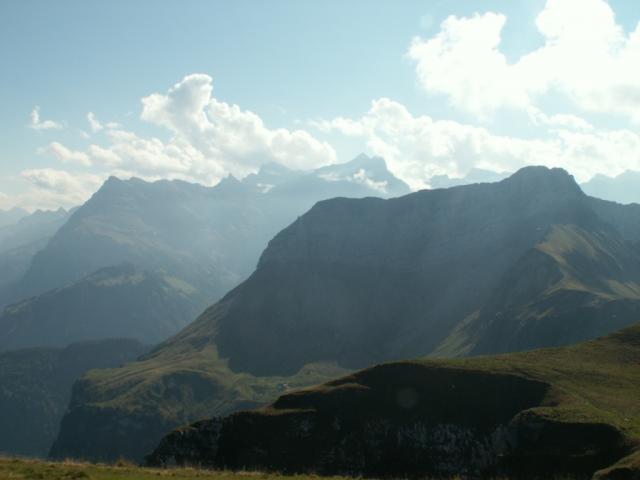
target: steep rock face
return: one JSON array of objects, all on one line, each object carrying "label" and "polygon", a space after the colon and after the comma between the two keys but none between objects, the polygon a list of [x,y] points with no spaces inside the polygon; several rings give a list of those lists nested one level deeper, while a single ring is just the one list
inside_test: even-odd
[{"label": "steep rock face", "polygon": [[193,308],[195,288],[185,282],[161,272],[139,271],[130,263],[118,266],[104,268],[73,284],[9,306],[0,317],[0,351],[41,346],[63,347],[75,342],[112,338],[133,338],[145,344],[156,344],[173,334],[186,325],[199,312]]},{"label": "steep rock face", "polygon": [[[207,417],[232,411],[237,399],[260,402],[273,401],[274,388],[256,388],[260,382],[290,384],[310,364],[334,364],[349,371],[385,361],[424,356],[454,356],[559,345],[602,335],[636,321],[640,290],[639,232],[632,228],[635,212],[628,210],[616,216],[618,205],[598,202],[583,194],[571,176],[562,170],[530,167],[501,182],[419,192],[395,199],[336,199],[320,202],[271,240],[252,275],[177,335],[160,346],[146,359],[125,370],[114,370],[87,380],[94,394],[78,398],[77,407],[93,408],[97,417],[105,404],[125,418],[133,405],[141,404],[164,420],[170,410],[172,421],[200,419],[206,405]],[[173,404],[150,394],[163,379],[182,371],[197,372],[221,388],[208,402]],[[250,388],[239,390],[231,379],[250,379]],[[185,389],[191,388],[188,381],[180,384]]]},{"label": "steep rock face", "polygon": [[234,414],[225,418],[201,422],[170,433],[148,458],[149,465],[198,465],[218,468],[342,474],[371,477],[411,477],[416,478],[461,476],[465,478],[549,478],[566,475],[572,478],[587,478],[599,471],[595,478],[634,478],[616,476],[633,472],[635,457],[628,457],[640,444],[640,406],[638,402],[640,371],[640,327],[636,326],[608,337],[570,347],[464,360],[401,362],[376,366],[311,389],[286,394],[266,408]]},{"label": "steep rock face", "polygon": [[53,441],[57,435],[60,422],[69,402],[73,382],[89,369],[115,367],[134,360],[148,349],[138,342],[131,340],[111,340],[96,342],[78,343],[62,349],[44,348],[29,349],[0,353],[0,445],[0,453],[45,457]]}]

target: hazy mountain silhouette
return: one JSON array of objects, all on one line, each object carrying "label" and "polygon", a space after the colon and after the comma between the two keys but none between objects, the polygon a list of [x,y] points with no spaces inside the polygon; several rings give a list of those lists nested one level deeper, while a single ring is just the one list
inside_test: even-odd
[{"label": "hazy mountain silhouette", "polygon": [[149,344],[155,344],[165,339],[186,325],[199,313],[194,304],[195,288],[183,281],[162,272],[139,271],[131,263],[118,266],[106,267],[70,285],[11,305],[0,316],[0,351],[40,346],[63,347],[75,342],[111,338],[131,338]]},{"label": "hazy mountain silhouette", "polygon": [[632,171],[627,171],[615,177],[610,177],[599,174],[595,176],[589,181],[581,185],[583,190],[589,195],[626,204],[631,203],[640,203],[640,172]]},{"label": "hazy mountain silhouette", "polygon": [[6,303],[16,299],[20,295],[16,290],[17,284],[25,273],[32,259],[37,252],[46,246],[47,242],[66,221],[72,212],[62,209],[54,211],[44,211],[38,210],[30,215],[26,214],[14,223],[0,227],[0,312]]},{"label": "hazy mountain silhouette", "polygon": [[0,228],[14,224],[21,219],[29,215],[29,212],[19,207],[15,207],[7,210],[0,209]]},{"label": "hazy mountain silhouette", "polygon": [[[78,209],[42,251],[37,254],[21,283],[21,296],[25,298],[76,281],[102,267],[130,262],[143,269],[163,269],[195,286],[201,294],[203,306],[220,296],[251,272],[261,251],[272,236],[319,200],[335,196],[398,195],[408,192],[408,187],[390,174],[382,160],[361,156],[351,162],[310,172],[292,171],[280,166],[268,165],[241,182],[230,176],[212,188],[180,181],[161,181],[150,183],[137,179],[123,181],[112,177],[83,206]],[[376,189],[371,186],[366,182],[375,182]]]}]

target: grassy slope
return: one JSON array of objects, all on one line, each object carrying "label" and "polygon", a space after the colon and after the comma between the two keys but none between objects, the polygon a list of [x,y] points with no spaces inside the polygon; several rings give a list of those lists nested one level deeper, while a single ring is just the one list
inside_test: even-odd
[{"label": "grassy slope", "polygon": [[[50,453],[57,459],[73,456],[77,458],[108,460],[119,457],[124,445],[133,442],[126,450],[131,457],[140,460],[153,450],[164,434],[181,425],[218,415],[224,415],[236,410],[267,404],[285,392],[318,384],[345,374],[347,370],[330,363],[307,365],[296,374],[288,377],[260,377],[232,371],[225,360],[219,358],[216,348],[199,334],[199,327],[213,313],[210,308],[200,319],[178,335],[178,341],[173,340],[140,360],[119,368],[90,371],[74,385],[74,403],[63,422],[62,432],[66,432],[66,437],[60,437]],[[106,444],[78,442],[84,428],[112,429],[114,437],[104,436]],[[132,440],[129,434],[119,437],[119,422],[131,417],[145,426],[143,435]],[[65,428],[64,421],[68,421],[72,428]],[[119,450],[111,451],[115,444]],[[69,444],[73,450],[69,453]]]},{"label": "grassy slope", "polygon": [[[615,334],[575,346],[486,357],[450,360],[420,360],[390,363],[366,369],[326,384],[283,396],[272,405],[252,412],[242,412],[229,418],[231,425],[220,440],[226,451],[218,462],[233,469],[235,458],[252,468],[303,471],[321,468],[329,474],[344,471],[343,466],[322,465],[334,445],[343,445],[353,442],[353,432],[363,430],[355,440],[358,445],[367,443],[366,424],[371,420],[388,421],[396,425],[416,421],[469,424],[479,429],[507,422],[504,405],[517,404],[522,395],[529,396],[530,405],[516,408],[515,412],[527,412],[526,418],[537,418],[531,424],[542,422],[548,425],[566,426],[580,436],[578,425],[609,425],[622,434],[624,445],[609,462],[619,461],[612,469],[635,469],[635,477],[615,477],[603,472],[601,478],[636,478],[640,471],[640,325],[636,325]],[[550,386],[542,397],[534,398],[515,384],[505,386],[500,379],[515,378]],[[395,393],[407,389],[417,392],[418,401],[411,414],[394,404]],[[313,426],[309,437],[301,441],[292,418],[311,415]],[[546,446],[533,443],[534,449],[516,455],[534,455],[534,462],[548,468],[543,459]],[[337,418],[340,424],[349,425],[348,432],[334,435],[328,425]],[[559,457],[551,463],[576,455],[575,451],[559,452],[565,446],[561,444],[550,453]],[[270,452],[249,462],[250,452]],[[304,465],[295,464],[295,459],[307,454]],[[279,451],[288,451],[287,456],[279,456]],[[608,466],[600,463],[595,470]],[[619,458],[634,451],[628,458]]]},{"label": "grassy slope", "polygon": [[[575,422],[600,422],[612,424],[624,432],[629,439],[640,447],[640,370],[640,324],[603,338],[568,347],[536,350],[503,355],[446,360],[419,360],[387,364],[362,371],[332,382],[306,390],[306,392],[328,392],[340,385],[356,390],[362,387],[360,378],[366,378],[369,371],[392,365],[412,365],[425,367],[425,372],[434,368],[455,371],[483,372],[492,375],[508,374],[549,384],[551,388],[542,404],[534,409],[537,414],[560,421]],[[269,414],[278,414],[272,405],[262,410]]]},{"label": "grassy slope", "polygon": [[[59,480],[79,480],[83,479],[104,480],[148,480],[162,478],[174,478],[186,480],[197,479],[224,480],[256,479],[267,480],[273,480],[285,477],[277,474],[267,474],[250,472],[238,473],[189,469],[160,470],[141,468],[131,465],[113,466],[71,462],[62,462],[58,463],[9,458],[0,458],[0,480],[32,480],[36,479]],[[287,476],[287,480],[304,480],[318,477],[311,475],[300,475],[296,476]]]},{"label": "grassy slope", "polygon": [[[639,255],[618,239],[596,231],[588,232],[574,225],[555,225],[544,239],[522,259],[538,257],[535,261],[521,261],[505,277],[496,290],[494,297],[487,305],[464,320],[431,355],[438,357],[450,357],[483,354],[491,350],[500,352],[500,338],[503,346],[512,346],[507,351],[521,350],[516,339],[531,337],[531,331],[520,330],[532,326],[549,332],[543,344],[550,346],[574,343],[624,327],[625,323],[617,324],[618,320],[629,317],[640,299],[640,286],[637,275]],[[597,313],[592,321],[585,320],[585,307]],[[617,320],[615,313],[607,313],[607,309],[614,310],[616,301],[620,305]],[[536,284],[537,277],[543,279],[544,283]],[[501,335],[512,335],[511,342]],[[546,268],[544,275],[540,275],[541,268]]]},{"label": "grassy slope", "polygon": [[[199,323],[204,323],[215,307],[167,344],[166,348],[160,347],[140,361],[129,364],[121,368],[105,370],[95,370],[88,373],[80,383],[88,389],[83,394],[96,407],[114,407],[127,411],[145,411],[159,409],[158,413],[166,420],[184,423],[185,395],[190,397],[188,416],[190,420],[226,413],[233,404],[246,402],[257,404],[267,403],[286,391],[314,385],[343,374],[347,371],[331,363],[307,365],[294,376],[286,377],[257,377],[250,374],[233,372],[229,367],[227,360],[220,359],[214,344],[203,341],[199,331]],[[199,395],[193,381],[178,385],[185,390],[172,398],[162,394],[167,387],[167,379],[187,376],[208,383],[211,390],[215,390],[216,395]],[[163,403],[158,402],[157,395],[163,395]]]}]

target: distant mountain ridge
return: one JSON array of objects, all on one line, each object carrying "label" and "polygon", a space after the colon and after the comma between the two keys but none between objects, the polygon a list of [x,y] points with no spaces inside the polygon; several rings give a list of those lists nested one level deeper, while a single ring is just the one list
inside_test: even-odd
[{"label": "distant mountain ridge", "polygon": [[[38,253],[22,282],[23,298],[76,281],[100,268],[128,261],[143,269],[164,268],[171,272],[179,272],[194,285],[207,287],[207,298],[221,295],[251,271],[259,254],[270,237],[320,199],[335,196],[363,196],[381,192],[354,178],[358,172],[365,172],[364,178],[387,185],[386,195],[398,195],[408,192],[408,187],[388,172],[383,160],[360,156],[351,162],[310,172],[291,171],[281,166],[268,165],[241,181],[229,177],[213,187],[166,180],[150,183],[135,178],[125,181],[111,177],[87,203],[77,210],[44,250]],[[331,180],[324,179],[328,175],[333,175]],[[272,174],[277,167],[279,175]]]},{"label": "distant mountain ridge", "polygon": [[28,215],[26,211],[16,222],[0,227],[0,313],[6,304],[16,299],[20,294],[16,292],[19,282],[27,270],[33,258],[37,252],[44,248],[49,240],[63,224],[67,221],[73,210],[68,211],[62,208],[55,211],[44,211],[38,210]]},{"label": "distant mountain ridge", "polygon": [[[121,336],[133,337],[145,343],[157,343],[175,333],[248,275],[254,268],[260,253],[274,234],[321,199],[337,196],[399,195],[409,191],[408,186],[391,175],[382,159],[361,155],[349,163],[329,166],[313,171],[294,171],[276,164],[268,164],[241,181],[229,176],[213,187],[167,180],[150,183],[138,179],[122,180],[112,177],[83,205],[65,219],[52,237],[44,238],[28,266],[22,263],[22,278],[6,290],[4,304],[15,303],[0,319],[0,348],[46,345],[60,346],[63,339],[73,341]],[[138,295],[153,295],[144,301],[136,301],[123,289],[90,287],[90,276],[103,275],[105,268],[119,268],[123,263],[130,264],[149,281],[156,275],[155,284],[129,284]],[[119,326],[108,327],[108,317],[116,319]],[[121,311],[125,304],[133,307],[130,314]],[[125,317],[129,322],[130,332],[122,329]],[[156,317],[157,327],[154,331],[149,321]],[[171,279],[171,286],[161,279]],[[87,302],[92,299],[94,311]]]},{"label": "distant mountain ridge", "polygon": [[599,174],[594,176],[591,180],[581,185],[583,189],[588,195],[600,198],[614,201],[625,204],[634,203],[640,204],[640,172],[629,170],[615,177],[611,177]]},{"label": "distant mountain ridge", "polygon": [[37,347],[64,347],[75,342],[113,338],[130,338],[151,345],[161,342],[187,324],[199,313],[194,304],[195,288],[183,281],[162,272],[140,271],[130,264],[123,264],[118,266],[103,268],[75,283],[11,305],[0,316],[0,351]]},{"label": "distant mountain ridge", "polygon": [[[110,454],[140,458],[148,446],[159,439],[157,425],[166,427],[197,419],[206,410],[210,415],[228,413],[248,401],[257,405],[293,377],[299,381],[308,366],[331,365],[350,370],[392,360],[435,355],[465,355],[565,345],[608,333],[637,321],[640,314],[640,210],[588,197],[565,170],[530,166],[499,182],[423,191],[387,200],[376,198],[351,199],[337,198],[320,202],[269,241],[254,273],[177,335],[161,345],[148,356],[126,367],[84,377],[52,453],[55,457],[103,455],[104,450],[87,442],[99,430],[106,445],[116,445],[122,434],[138,440]],[[110,424],[125,422],[135,404],[138,430],[106,433]],[[170,386],[181,393],[170,401],[150,401],[148,391],[166,391]],[[316,381],[331,371],[317,369]],[[208,395],[198,396],[206,384]]]}]

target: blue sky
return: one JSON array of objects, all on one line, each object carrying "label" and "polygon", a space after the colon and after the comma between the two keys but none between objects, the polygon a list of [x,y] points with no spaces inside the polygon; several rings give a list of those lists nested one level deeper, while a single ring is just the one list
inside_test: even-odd
[{"label": "blue sky", "polygon": [[[271,160],[297,169],[348,160],[361,151],[385,156],[392,171],[416,188],[428,187],[429,176],[436,174],[463,175],[472,167],[508,171],[532,162],[566,167],[583,180],[596,173],[616,175],[627,168],[640,169],[640,158],[620,159],[620,152],[640,153],[639,117],[630,110],[637,97],[640,51],[634,36],[640,16],[640,5],[633,0],[413,1],[242,1],[70,1],[0,1],[0,103],[0,209],[18,204],[29,208],[67,206],[83,201],[108,174],[149,178],[178,178],[212,184],[228,173],[241,176]],[[187,101],[196,90],[205,118]],[[154,96],[144,115],[142,99]],[[93,130],[87,118],[89,111],[98,122]],[[574,28],[578,16],[586,17],[585,24]],[[562,66],[575,61],[575,68],[564,71]],[[520,61],[533,51],[539,58]],[[617,79],[598,73],[612,70]],[[38,123],[31,119],[38,105]],[[582,79],[594,77],[592,85]]]}]

